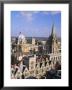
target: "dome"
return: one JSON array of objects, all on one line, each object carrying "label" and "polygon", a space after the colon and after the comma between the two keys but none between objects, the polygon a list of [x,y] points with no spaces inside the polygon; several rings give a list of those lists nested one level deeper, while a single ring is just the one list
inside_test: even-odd
[{"label": "dome", "polygon": [[25,36],[20,32],[19,36],[18,37],[18,42],[22,42],[25,43],[26,41]]},{"label": "dome", "polygon": [[20,33],[18,39],[23,39],[21,40],[25,39],[25,36],[24,35]]}]

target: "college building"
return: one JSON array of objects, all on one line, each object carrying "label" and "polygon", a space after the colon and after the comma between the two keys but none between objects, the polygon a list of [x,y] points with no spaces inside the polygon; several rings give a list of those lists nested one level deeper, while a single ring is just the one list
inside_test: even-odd
[{"label": "college building", "polygon": [[[11,65],[15,65],[17,64],[18,67],[14,68],[18,70],[16,72],[13,76],[13,73],[11,73],[11,77],[15,77],[16,79],[18,78],[22,78],[23,75],[25,79],[30,77],[34,77],[38,79],[39,79],[46,74],[46,72],[51,70],[52,69],[57,69],[56,65],[58,64],[61,65],[61,40],[59,40],[57,36],[55,31],[54,24],[52,26],[52,30],[51,34],[48,38],[47,40],[41,40],[39,41],[34,38],[33,37],[30,43],[28,42],[27,41],[24,35],[20,33],[18,37],[19,38],[17,38],[14,40],[15,42],[12,41],[11,55],[15,58],[13,61],[11,57],[11,63],[12,61]],[[12,72],[14,72],[13,66],[12,67]]]}]

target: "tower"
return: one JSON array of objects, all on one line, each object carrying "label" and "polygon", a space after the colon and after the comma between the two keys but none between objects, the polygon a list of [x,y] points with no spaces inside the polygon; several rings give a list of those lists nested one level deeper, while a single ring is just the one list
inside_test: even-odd
[{"label": "tower", "polygon": [[52,53],[58,53],[58,42],[56,36],[54,25],[53,23],[52,30],[52,35],[51,33],[52,37],[51,35],[52,39]]},{"label": "tower", "polygon": [[32,38],[32,44],[35,45],[35,38]]},{"label": "tower", "polygon": [[47,47],[48,53],[58,53],[58,43],[55,31],[54,23],[52,26],[52,30],[51,34],[48,39],[47,44],[48,46]]}]

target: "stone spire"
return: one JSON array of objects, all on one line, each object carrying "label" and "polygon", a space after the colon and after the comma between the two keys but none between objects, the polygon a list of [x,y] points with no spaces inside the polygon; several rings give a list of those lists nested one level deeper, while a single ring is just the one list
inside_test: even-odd
[{"label": "stone spire", "polygon": [[52,48],[51,52],[54,53],[58,53],[58,44],[56,34],[54,25],[53,23],[52,30],[51,36],[52,38],[52,47],[51,50]]},{"label": "stone spire", "polygon": [[48,43],[47,51],[48,49],[48,53],[57,53],[58,51],[58,44],[56,35],[55,30],[54,23],[52,26],[52,31],[50,37],[49,36],[47,43],[48,41],[47,45]]},{"label": "stone spire", "polygon": [[52,26],[52,30],[51,34],[54,39],[56,36],[54,24]]}]

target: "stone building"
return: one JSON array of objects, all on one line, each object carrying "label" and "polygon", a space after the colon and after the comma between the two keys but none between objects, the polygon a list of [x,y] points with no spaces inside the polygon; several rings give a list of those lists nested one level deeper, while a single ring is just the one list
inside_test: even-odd
[{"label": "stone building", "polygon": [[58,41],[55,30],[54,24],[53,23],[51,35],[49,37],[46,43],[47,47],[47,52],[50,53],[59,53],[58,45]]},{"label": "stone building", "polygon": [[47,48],[49,60],[54,62],[55,64],[58,60],[59,63],[61,63],[61,42],[59,42],[57,37],[56,34],[54,26],[54,25],[53,23],[52,30],[51,35],[50,35],[46,44],[47,44]]},{"label": "stone building", "polygon": [[[55,32],[54,24],[53,23],[51,35],[49,37],[47,41],[43,44],[45,49],[46,51],[45,56],[44,54],[36,55],[34,52],[31,56],[30,54],[30,50],[34,50],[35,48],[35,51],[40,51],[38,50],[39,46],[38,45],[35,44],[35,40],[33,37],[32,42],[33,43],[26,43],[26,41],[25,36],[21,35],[19,36],[18,43],[16,46],[18,51],[19,47],[20,44],[20,48],[22,53],[20,57],[18,56],[20,58],[18,58],[21,63],[21,67],[23,64],[23,67],[21,69],[21,73],[19,69],[17,73],[19,73],[15,75],[19,78],[19,75],[20,77],[21,78],[20,74],[21,75],[24,75],[24,78],[33,77],[38,78],[38,79],[45,75],[47,71],[52,70],[50,69],[55,69],[55,66],[58,61],[59,65],[61,65],[61,42],[59,42]],[[40,46],[40,47],[44,47],[42,46]]]},{"label": "stone building", "polygon": [[18,44],[22,44],[26,43],[26,39],[24,35],[20,32],[18,38]]}]

